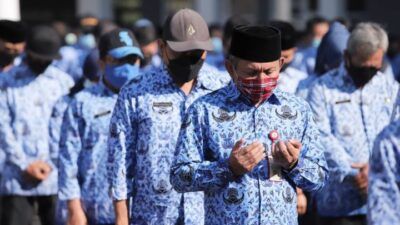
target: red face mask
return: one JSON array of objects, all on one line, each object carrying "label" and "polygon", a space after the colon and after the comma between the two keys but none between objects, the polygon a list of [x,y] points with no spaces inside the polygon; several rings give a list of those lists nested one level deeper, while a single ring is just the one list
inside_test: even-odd
[{"label": "red face mask", "polygon": [[263,101],[267,99],[272,95],[273,91],[276,87],[278,78],[272,78],[268,77],[260,79],[261,78],[244,78],[238,77],[237,83],[237,87],[241,93],[254,103],[262,102]]}]

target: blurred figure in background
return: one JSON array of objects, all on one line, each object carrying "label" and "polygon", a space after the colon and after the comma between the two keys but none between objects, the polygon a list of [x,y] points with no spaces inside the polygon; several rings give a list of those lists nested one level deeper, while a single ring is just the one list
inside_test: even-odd
[{"label": "blurred figure in background", "polygon": [[109,186],[106,175],[107,153],[107,141],[109,121],[120,89],[127,81],[135,77],[139,72],[139,66],[140,60],[143,56],[136,40],[131,32],[125,29],[116,29],[102,36],[99,41],[100,67],[103,75],[101,81],[97,84],[87,88],[75,95],[66,112],[63,119],[60,147],[59,192],[60,200],[66,200],[68,205],[68,224],[75,225],[85,224],[106,225],[114,224],[115,218],[111,196],[109,194]]},{"label": "blurred figure in background", "polygon": [[307,98],[308,92],[313,82],[319,77],[323,75],[329,71],[335,69],[339,67],[343,61],[343,55],[346,48],[347,42],[350,34],[346,27],[340,23],[334,22],[330,27],[328,32],[323,38],[318,48],[315,69],[313,74],[309,74],[307,78],[301,81],[300,82],[297,89],[296,94],[301,97],[305,99]]},{"label": "blurred figure in background", "polygon": [[20,63],[21,60],[17,61],[18,57],[24,52],[26,37],[27,28],[25,24],[21,22],[12,21],[8,20],[0,20],[0,74],[8,71],[14,66]]},{"label": "blurred figure in background", "polygon": [[224,65],[225,59],[225,57],[223,51],[223,42],[222,44],[223,31],[222,27],[218,24],[213,24],[209,26],[209,29],[211,40],[213,44],[214,50],[209,52],[207,55],[206,61],[205,61],[207,64],[216,68],[219,70],[224,71],[226,70]]},{"label": "blurred figure in background", "polygon": [[[400,118],[397,118],[379,134],[375,142],[370,161],[369,182],[368,211],[368,225],[387,225],[398,224],[400,220],[400,152],[399,148],[400,144]],[[395,108],[400,107],[400,90],[399,92],[397,102]]]},{"label": "blurred figure in background", "polygon": [[241,25],[246,25],[250,24],[250,22],[244,18],[238,15],[234,15],[227,20],[224,26],[223,35],[223,52],[225,57],[229,55],[229,50],[230,48],[232,35],[234,27]]},{"label": "blurred figure in background", "polygon": [[309,103],[315,114],[315,121],[319,127],[330,172],[328,183],[316,196],[318,212],[321,224],[328,225],[339,225],[343,224],[366,225],[366,202],[368,194],[368,163],[374,140],[380,131],[389,124],[399,84],[389,81],[386,75],[380,72],[383,64],[383,58],[388,46],[388,38],[386,32],[376,23],[359,23],[350,35],[344,55],[344,61],[338,69],[332,70],[317,80],[312,86],[308,98]]},{"label": "blurred figure in background", "polygon": [[158,38],[157,34],[156,29],[151,21],[147,19],[141,19],[136,21],[134,25],[132,30],[139,43],[141,50],[143,54],[143,59],[141,59],[141,72],[146,72],[152,69],[159,68],[162,62],[160,55],[159,57],[159,52],[157,40]]},{"label": "blurred figure in background", "polygon": [[61,45],[61,40],[54,29],[45,26],[41,26],[33,29],[27,39],[26,48],[26,57],[24,63],[11,69],[6,75],[11,79],[1,83],[0,100],[0,130],[1,148],[6,154],[6,160],[3,171],[3,175],[0,185],[0,190],[3,197],[3,207],[1,225],[30,225],[37,210],[41,225],[54,225],[54,213],[57,197],[57,176],[58,152],[53,152],[49,146],[49,135],[48,128],[53,106],[59,98],[68,93],[73,84],[73,80],[65,73],[50,64],[53,60],[60,58],[59,49]]},{"label": "blurred figure in background", "polygon": [[290,23],[282,21],[271,21],[270,25],[279,29],[281,33],[281,46],[282,50],[281,54],[284,59],[284,63],[281,69],[279,78],[278,83],[278,88],[288,93],[295,94],[299,83],[303,80],[307,78],[307,74],[293,67],[292,65],[297,49],[295,45],[297,41],[296,38],[297,34],[294,28]]},{"label": "blurred figure in background", "polygon": [[321,17],[315,17],[307,22],[306,29],[306,33],[302,41],[299,45],[299,49],[298,50],[295,58],[293,62],[293,67],[297,68],[297,69],[301,70],[309,75],[314,72],[315,63],[317,54],[317,50],[321,42],[324,35],[328,32],[329,28],[329,21]]}]

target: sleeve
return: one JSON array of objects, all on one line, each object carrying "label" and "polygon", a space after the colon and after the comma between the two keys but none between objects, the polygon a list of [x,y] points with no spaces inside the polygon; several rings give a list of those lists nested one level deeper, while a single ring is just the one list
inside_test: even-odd
[{"label": "sleeve", "polygon": [[82,141],[84,126],[83,119],[79,110],[77,101],[73,101],[66,111],[63,118],[62,125],[62,133],[60,139],[59,170],[59,176],[58,180],[59,190],[59,198],[62,200],[68,200],[80,198],[80,188],[78,180],[78,159],[83,146],[82,145]]},{"label": "sleeve", "polygon": [[400,218],[400,208],[399,204],[400,200],[400,190],[398,184],[398,179],[400,172],[399,162],[395,160],[400,158],[400,154],[397,149],[400,143],[395,144],[388,139],[381,135],[380,134],[375,142],[371,158],[370,159],[370,164],[368,194],[368,216],[369,224],[397,224]]},{"label": "sleeve", "polygon": [[135,157],[135,152],[137,140],[136,141],[137,135],[136,110],[136,99],[130,97],[129,92],[130,88],[128,87],[122,89],[120,93],[111,118],[109,130],[108,149],[108,158],[107,173],[111,188],[111,195],[114,200],[124,200],[128,199],[132,191],[133,176]]},{"label": "sleeve", "polygon": [[30,163],[26,157],[22,147],[19,143],[17,139],[14,134],[14,131],[12,126],[13,120],[13,112],[11,107],[9,103],[8,94],[7,90],[2,90],[0,93],[0,143],[1,147],[5,154],[6,161],[12,164],[21,170],[25,170]]},{"label": "sleeve", "polygon": [[319,82],[312,87],[308,96],[308,101],[310,105],[313,112],[316,124],[320,132],[320,138],[324,152],[327,163],[329,167],[329,175],[331,180],[335,180],[342,183],[347,176],[352,176],[354,172],[351,166],[351,156],[346,152],[344,148],[338,140],[333,136],[329,116],[328,105],[324,93],[323,88]]},{"label": "sleeve", "polygon": [[58,165],[59,155],[59,146],[61,134],[61,128],[64,114],[68,105],[69,101],[65,95],[64,97],[59,100],[55,105],[53,108],[52,114],[49,123],[49,137],[50,159],[53,166],[54,166]]},{"label": "sleeve", "polygon": [[311,192],[316,191],[322,188],[326,181],[328,177],[328,168],[323,151],[319,136],[319,132],[314,122],[311,110],[307,103],[306,115],[305,130],[303,134],[302,141],[302,147],[297,165],[290,171],[284,171],[289,179],[291,179],[297,186],[303,190]]},{"label": "sleeve", "polygon": [[175,154],[175,158],[172,167],[171,167],[170,180],[175,189],[179,192],[191,192],[218,189],[227,185],[229,181],[233,181],[233,175],[229,169],[228,158],[217,161],[207,161],[204,156],[208,154],[206,151],[211,151],[206,144],[207,136],[206,138],[204,130],[206,127],[194,104],[190,108],[182,125]]}]

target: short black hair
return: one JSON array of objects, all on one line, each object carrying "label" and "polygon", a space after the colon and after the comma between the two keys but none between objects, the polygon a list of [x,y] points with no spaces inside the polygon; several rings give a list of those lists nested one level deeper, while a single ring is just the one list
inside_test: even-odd
[{"label": "short black hair", "polygon": [[308,20],[306,26],[306,32],[308,33],[312,33],[314,26],[321,23],[329,23],[329,21],[323,17],[319,16],[315,16],[317,17],[314,17]]}]

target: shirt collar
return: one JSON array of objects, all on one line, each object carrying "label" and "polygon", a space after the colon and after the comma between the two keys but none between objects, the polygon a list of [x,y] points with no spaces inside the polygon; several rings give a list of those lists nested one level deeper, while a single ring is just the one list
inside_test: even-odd
[{"label": "shirt collar", "polygon": [[101,92],[106,96],[116,96],[119,94],[117,93],[116,93],[109,89],[104,83],[103,78],[101,78],[98,85],[100,89]]}]

